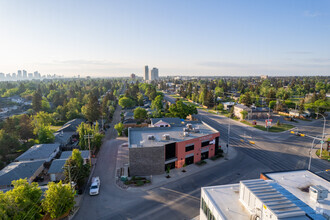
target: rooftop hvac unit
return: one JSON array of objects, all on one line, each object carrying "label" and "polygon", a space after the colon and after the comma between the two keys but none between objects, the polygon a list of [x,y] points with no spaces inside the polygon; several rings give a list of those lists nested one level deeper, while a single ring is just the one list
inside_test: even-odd
[{"label": "rooftop hvac unit", "polygon": [[155,140],[155,136],[153,135],[148,135],[148,140]]},{"label": "rooftop hvac unit", "polygon": [[185,126],[190,130],[193,129],[192,123],[191,125],[190,123]]},{"label": "rooftop hvac unit", "polygon": [[315,186],[310,186],[309,189],[310,199],[312,199],[314,201],[318,201],[326,199],[328,197],[328,193],[329,191],[324,187],[320,185],[313,185]]},{"label": "rooftop hvac unit", "polygon": [[189,132],[184,132],[183,135],[185,137],[189,136]]},{"label": "rooftop hvac unit", "polygon": [[168,134],[164,134],[163,136],[163,140],[170,140],[170,135]]},{"label": "rooftop hvac unit", "polygon": [[185,127],[183,129],[184,132],[189,132],[189,129]]},{"label": "rooftop hvac unit", "polygon": [[199,127],[200,126],[197,126],[193,128],[193,132],[198,133],[200,132]]}]

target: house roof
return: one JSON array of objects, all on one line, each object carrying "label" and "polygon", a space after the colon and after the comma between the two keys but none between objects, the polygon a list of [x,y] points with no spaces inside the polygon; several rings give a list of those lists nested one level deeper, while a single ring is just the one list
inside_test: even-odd
[{"label": "house roof", "polygon": [[85,122],[85,119],[79,118],[75,119],[69,121],[62,126],[57,132],[62,132],[60,131],[67,132],[76,132],[77,129],[79,125],[83,122]]},{"label": "house roof", "polygon": [[8,165],[0,171],[0,185],[2,186],[7,185],[11,185],[11,181],[21,179],[27,178],[27,179],[31,178],[40,167],[44,165],[45,160],[38,160],[36,161],[31,161],[13,162]]},{"label": "house roof", "polygon": [[180,118],[176,117],[177,118],[152,118],[151,120],[151,124],[153,125],[161,121],[164,122],[165,122],[171,125],[172,126],[181,126],[182,124],[182,122]]},{"label": "house roof", "polygon": [[[63,151],[61,155],[60,159],[69,159],[67,158],[71,157],[72,153],[72,151]],[[88,159],[89,157],[89,151],[87,150],[82,150],[81,152],[80,150],[82,158],[84,159]]]},{"label": "house roof", "polygon": [[61,143],[62,144],[66,144],[75,133],[76,132],[70,131],[72,132],[57,132],[53,133],[55,137],[55,142]]},{"label": "house roof", "polygon": [[233,107],[238,108],[245,110],[249,109],[250,108],[246,106],[241,104],[238,104]]},{"label": "house roof", "polygon": [[48,159],[50,155],[58,149],[60,145],[60,143],[54,143],[50,144],[43,144],[35,145],[33,146],[21,155],[14,160],[16,161],[26,161],[33,160]]},{"label": "house roof", "polygon": [[49,175],[50,174],[62,173],[63,172],[63,168],[67,159],[55,159],[57,160],[53,160],[51,165],[48,171]]}]

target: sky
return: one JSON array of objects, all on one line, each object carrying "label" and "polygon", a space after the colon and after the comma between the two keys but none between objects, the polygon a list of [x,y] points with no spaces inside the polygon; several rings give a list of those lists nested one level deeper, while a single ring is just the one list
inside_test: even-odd
[{"label": "sky", "polygon": [[205,76],[216,75],[221,76],[288,75],[330,75],[330,1],[326,0],[230,0],[129,0],[58,0],[54,1],[36,0],[0,0],[0,72],[12,73],[22,69],[32,72],[37,70],[42,74],[55,74],[67,76],[76,76],[109,77],[128,76],[132,73],[143,77],[145,64],[150,68],[158,67],[160,76],[178,75]]}]

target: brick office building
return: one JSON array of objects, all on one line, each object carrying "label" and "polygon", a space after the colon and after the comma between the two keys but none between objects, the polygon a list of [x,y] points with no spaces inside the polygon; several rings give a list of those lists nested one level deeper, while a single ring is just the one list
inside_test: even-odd
[{"label": "brick office building", "polygon": [[141,176],[163,174],[168,166],[172,168],[181,168],[184,164],[188,165],[213,156],[216,154],[219,148],[219,139],[220,133],[208,125],[202,122],[187,122],[180,126],[162,127],[134,128],[129,128],[129,159],[130,175],[133,176],[139,175]]}]

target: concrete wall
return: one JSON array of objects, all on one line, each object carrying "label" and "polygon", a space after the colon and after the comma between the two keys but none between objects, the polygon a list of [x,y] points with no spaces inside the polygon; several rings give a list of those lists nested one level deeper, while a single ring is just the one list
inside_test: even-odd
[{"label": "concrete wall", "polygon": [[129,148],[129,162],[130,176],[139,176],[156,175],[163,174],[165,171],[165,151],[164,146],[160,146],[162,147],[147,147]]}]

